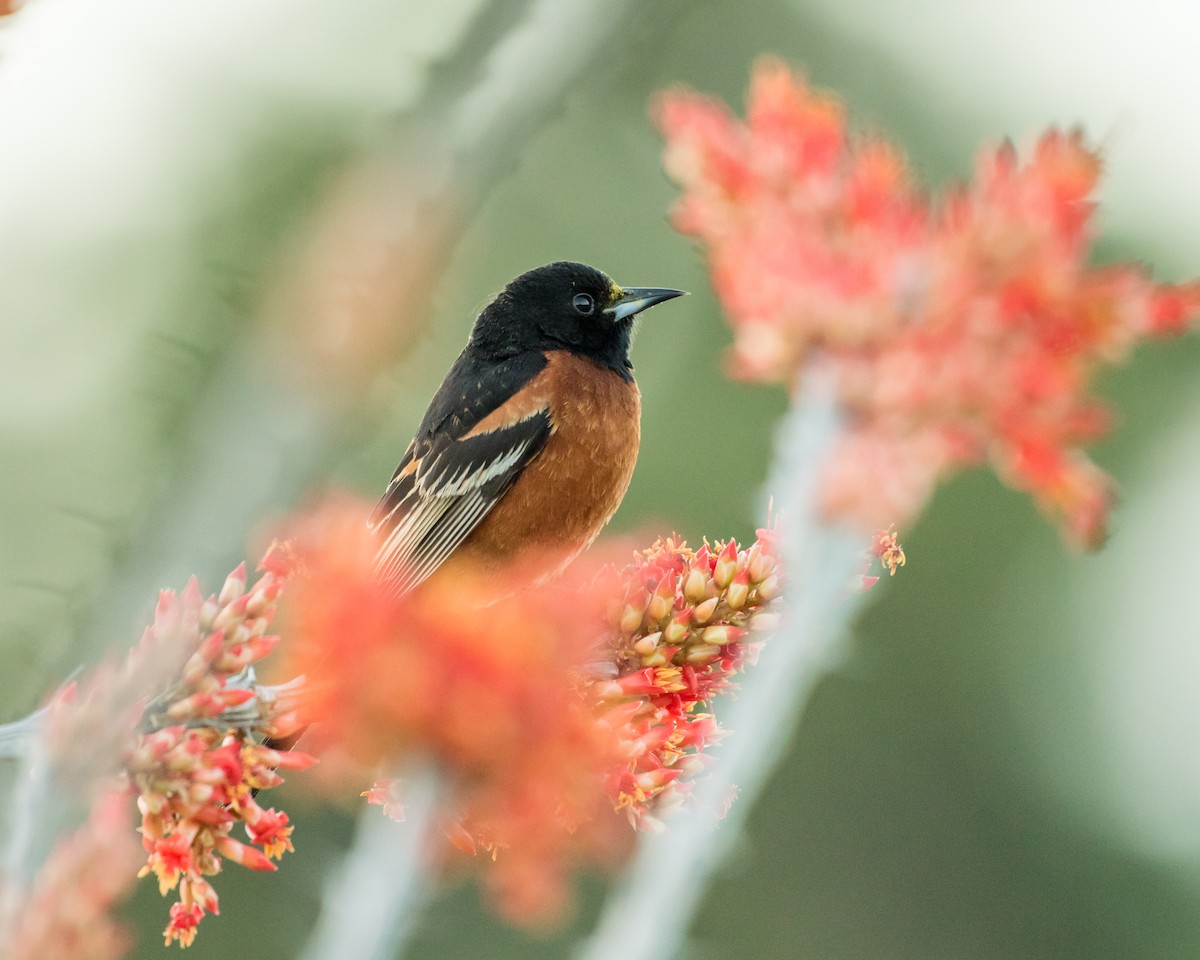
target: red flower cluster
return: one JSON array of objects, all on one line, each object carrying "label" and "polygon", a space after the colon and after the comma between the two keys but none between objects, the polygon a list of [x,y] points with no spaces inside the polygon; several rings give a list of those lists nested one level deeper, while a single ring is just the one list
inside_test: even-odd
[{"label": "red flower cluster", "polygon": [[[532,587],[530,569],[437,577],[403,598],[381,590],[373,572],[374,540],[363,530],[360,507],[314,515],[299,532],[295,548],[308,575],[291,587],[286,626],[292,670],[312,677],[308,712],[314,720],[313,742],[340,746],[361,762],[396,772],[433,762],[446,786],[442,822],[448,836],[459,849],[492,853],[485,880],[503,913],[522,922],[553,917],[567,898],[569,868],[580,861],[606,862],[627,846],[629,835],[613,808],[623,809],[638,824],[651,824],[658,805],[680,795],[679,781],[699,766],[700,751],[718,732],[705,706],[752,649],[745,634],[751,620],[779,589],[774,559],[766,543],[741,552],[731,543],[693,553],[677,542],[658,543],[624,570],[579,561],[553,584]],[[392,782],[380,780],[367,796],[395,818],[403,817]]]},{"label": "red flower cluster", "polygon": [[1103,539],[1112,483],[1079,449],[1108,430],[1106,412],[1089,392],[1097,368],[1122,360],[1140,339],[1178,332],[1200,311],[1200,284],[1157,286],[1135,265],[1089,268],[1094,190],[1101,160],[1076,134],[1047,133],[1025,162],[1007,145],[982,153],[973,182],[932,200],[920,194],[898,150],[879,138],[850,136],[839,101],[809,88],[780,63],[767,59],[755,69],[744,123],[718,102],[683,90],[666,94],[657,107],[657,121],[666,138],[665,167],[684,189],[674,215],[677,228],[704,243],[717,292],[735,330],[734,369],[747,379],[793,381],[817,365],[833,370],[847,423],[823,488],[826,509],[871,528],[912,519],[937,482],[957,467],[987,461],[1010,485],[1028,492],[1074,542],[1092,546]]},{"label": "red flower cluster", "polygon": [[[264,574],[247,592],[244,563],[228,577],[220,594],[203,601],[194,579],[180,597],[164,591],[147,637],[166,638],[192,651],[172,687],[145,708],[143,726],[159,727],[141,735],[125,759],[126,772],[138,792],[142,841],[150,857],[139,875],[156,874],[162,895],[178,887],[180,900],[172,907],[164,941],[190,946],[203,915],[218,912],[218,897],[206,877],[219,873],[224,858],[255,870],[275,870],[272,860],[293,849],[290,838],[292,828],[285,813],[260,807],[253,793],[282,783],[276,768],[303,769],[315,762],[309,754],[276,751],[260,744],[255,735],[283,735],[295,727],[295,716],[289,711],[279,712],[254,680],[251,666],[271,652],[279,638],[265,634],[291,566],[285,552],[274,547],[263,560]],[[235,840],[231,829],[240,821],[250,842]]]},{"label": "red flower cluster", "polygon": [[709,708],[714,697],[730,688],[732,677],[756,651],[756,633],[774,626],[775,614],[763,611],[779,594],[780,584],[773,533],[760,529],[758,541],[744,551],[732,540],[693,552],[682,542],[661,539],[617,574],[618,602],[610,603],[611,653],[618,677],[593,684],[588,694],[601,702],[600,718],[620,739],[625,762],[609,774],[609,794],[636,827],[657,829],[661,818],[686,797],[693,777],[707,761],[703,749],[724,735]]},{"label": "red flower cluster", "polygon": [[[138,807],[142,815],[141,839],[150,857],[138,876],[155,873],[162,894],[179,887],[179,902],[172,906],[164,935],[167,945],[176,940],[186,947],[194,940],[197,925],[206,913],[218,913],[218,898],[207,878],[219,872],[223,858],[255,870],[275,870],[272,860],[293,849],[290,837],[293,829],[286,814],[273,809],[265,810],[254,800],[253,792],[282,782],[275,768],[303,769],[314,761],[306,753],[282,753],[245,739],[239,732],[176,726],[146,736],[130,756],[129,771],[140,791]],[[250,843],[242,843],[231,836],[232,827],[241,821]]]}]

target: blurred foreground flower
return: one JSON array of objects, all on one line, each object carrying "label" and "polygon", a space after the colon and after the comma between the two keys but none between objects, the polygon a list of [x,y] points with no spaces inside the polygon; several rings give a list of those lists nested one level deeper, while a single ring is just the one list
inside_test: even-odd
[{"label": "blurred foreground flower", "polygon": [[1200,310],[1200,284],[1157,287],[1137,265],[1089,268],[1094,190],[1102,163],[1078,133],[1048,132],[1024,162],[1009,145],[981,153],[973,182],[930,199],[918,191],[899,151],[879,137],[850,137],[840,101],[812,89],[780,63],[767,58],[755,70],[743,123],[717,101],[681,89],[661,97],[655,117],[666,138],[665,168],[683,186],[674,224],[705,245],[716,291],[735,331],[733,370],[747,379],[793,382],[816,366],[832,370],[847,426],[835,446],[823,488],[826,513],[856,520],[867,529],[914,518],[938,481],[959,467],[987,461],[1006,483],[1028,492],[1073,543],[1094,547],[1104,539],[1113,483],[1079,448],[1108,431],[1108,413],[1088,391],[1099,367],[1121,361],[1145,337],[1181,332]]},{"label": "blurred foreground flower", "polygon": [[130,891],[139,859],[137,845],[129,829],[129,791],[121,787],[99,794],[84,825],[58,842],[40,871],[28,896],[11,905],[12,916],[3,947],[5,960],[116,960],[126,954],[130,941],[128,935],[111,919],[112,910]]},{"label": "blurred foreground flower", "polygon": [[[442,819],[444,831],[459,850],[492,854],[485,880],[503,913],[525,923],[554,917],[567,899],[569,869],[580,862],[609,863],[629,846],[619,809],[638,826],[656,826],[660,814],[685,794],[687,779],[703,765],[703,749],[720,734],[708,704],[753,650],[752,631],[768,625],[761,612],[779,592],[772,538],[765,537],[745,551],[730,543],[693,552],[675,541],[660,541],[621,570],[586,557],[551,584],[530,587],[530,571],[524,568],[485,575],[461,569],[399,599],[380,589],[372,569],[376,544],[363,527],[361,505],[319,512],[302,523],[294,545],[307,575],[292,589],[285,628],[292,670],[311,676],[307,713],[315,720],[313,743],[341,747],[366,766],[400,772],[432,761],[448,787]],[[395,782],[381,781],[366,795],[396,819],[403,816]]]},{"label": "blurred foreground flower", "polygon": [[[302,769],[314,761],[307,754],[272,751],[258,742],[261,737],[285,735],[297,726],[286,688],[268,688],[257,683],[253,665],[272,651],[278,639],[265,633],[290,567],[279,550],[272,550],[264,560],[265,572],[248,591],[244,564],[228,577],[219,595],[203,598],[194,578],[180,596],[166,590],[160,596],[154,622],[123,665],[102,667],[80,684],[70,686],[47,708],[44,737],[59,780],[84,793],[92,782],[127,784],[137,796],[143,846],[149,856],[140,875],[155,873],[162,894],[178,888],[180,901],[172,907],[165,942],[189,945],[204,914],[217,912],[218,898],[208,880],[227,859],[256,870],[274,870],[271,860],[292,849],[288,815],[259,806],[253,793],[282,783],[276,768]],[[120,818],[106,805],[103,829],[112,831]],[[233,838],[232,829],[242,823],[248,843]]]}]

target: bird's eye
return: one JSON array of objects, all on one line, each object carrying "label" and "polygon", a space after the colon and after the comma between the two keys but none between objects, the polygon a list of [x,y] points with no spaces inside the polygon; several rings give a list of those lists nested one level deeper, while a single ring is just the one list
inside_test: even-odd
[{"label": "bird's eye", "polygon": [[594,301],[592,297],[585,293],[581,293],[574,296],[572,303],[575,310],[580,314],[585,315],[589,315],[593,312],[594,306]]}]

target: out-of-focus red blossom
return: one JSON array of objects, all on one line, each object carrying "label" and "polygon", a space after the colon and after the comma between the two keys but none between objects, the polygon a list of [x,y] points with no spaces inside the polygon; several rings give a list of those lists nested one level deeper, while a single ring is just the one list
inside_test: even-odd
[{"label": "out-of-focus red blossom", "polygon": [[[382,806],[385,817],[401,823],[406,819],[403,786],[403,781],[392,778],[384,778],[376,781],[371,788],[361,794],[366,800],[368,804]],[[472,848],[469,852],[474,852]]]},{"label": "out-of-focus red blossom", "polygon": [[[307,575],[290,588],[287,621],[289,669],[312,677],[308,714],[315,720],[314,742],[340,746],[365,764],[395,767],[434,762],[448,784],[441,819],[449,842],[461,851],[489,853],[485,881],[503,914],[522,923],[553,919],[568,901],[570,868],[584,862],[609,863],[627,848],[629,833],[616,809],[640,825],[650,825],[668,798],[681,796],[680,778],[696,772],[702,747],[719,733],[706,705],[752,648],[747,635],[750,621],[779,589],[774,557],[761,543],[744,552],[726,544],[692,553],[682,543],[660,542],[623,569],[602,565],[594,551],[549,585],[529,586],[539,565],[481,575],[461,567],[400,598],[380,589],[372,568],[376,544],[363,530],[361,505],[320,511],[299,524],[294,543]],[[395,782],[379,781],[366,795],[393,817],[403,816]]]},{"label": "out-of-focus red blossom", "polygon": [[755,68],[743,123],[718,101],[681,89],[662,96],[655,117],[666,138],[665,166],[684,190],[673,215],[677,229],[700,240],[707,252],[715,288],[735,332],[733,371],[748,379],[793,382],[814,366],[833,370],[847,422],[824,485],[828,513],[857,520],[868,529],[914,517],[938,481],[962,466],[988,461],[1005,482],[1030,494],[1073,543],[1091,546],[1103,541],[1113,483],[1079,448],[1108,431],[1107,412],[1089,392],[1097,368],[1123,360],[1140,339],[1186,330],[1200,311],[1200,284],[1156,286],[1137,265],[1089,267],[1094,193],[1101,161],[1077,133],[1047,132],[1024,161],[1009,144],[982,152],[973,182],[932,198],[919,192],[900,152],[879,137],[849,135],[841,102],[810,87],[784,65],[768,58]]},{"label": "out-of-focus red blossom", "polygon": [[[458,847],[497,854],[486,881],[501,910],[513,918],[535,923],[557,912],[566,900],[569,864],[605,856],[619,838],[617,821],[599,785],[615,759],[616,738],[596,722],[580,698],[580,675],[595,649],[598,598],[572,577],[549,588],[528,589],[529,578],[517,570],[484,577],[458,567],[454,577],[435,577],[419,590],[398,598],[381,588],[372,568],[377,543],[365,529],[361,503],[314,513],[294,532],[305,575],[292,583],[286,614],[288,670],[311,678],[307,711],[316,722],[310,735],[315,748],[335,743],[369,768],[435,760],[450,783],[441,814]],[[395,800],[385,785],[377,785],[370,798],[382,802]]]},{"label": "out-of-focus red blossom", "polygon": [[0,938],[0,953],[8,960],[113,960],[125,956],[131,944],[127,933],[111,919],[113,910],[127,895],[133,884],[139,858],[138,846],[129,828],[129,790],[123,788],[104,791],[94,800],[87,823],[55,845],[28,895],[15,904],[7,904],[12,925]]}]

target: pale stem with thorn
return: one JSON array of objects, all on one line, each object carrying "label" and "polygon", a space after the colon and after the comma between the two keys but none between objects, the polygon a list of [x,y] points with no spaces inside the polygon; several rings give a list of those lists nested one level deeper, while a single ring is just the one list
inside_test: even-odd
[{"label": "pale stem with thorn", "polygon": [[[779,533],[788,580],[787,603],[779,631],[764,646],[758,663],[741,677],[738,695],[720,706],[720,720],[732,733],[688,802],[658,834],[644,835],[630,864],[612,888],[594,933],[576,952],[577,960],[670,960],[681,952],[692,920],[715,873],[734,844],[758,796],[779,759],[815,685],[840,656],[848,623],[860,604],[851,588],[863,560],[864,536],[823,524],[817,514],[817,482],[824,460],[839,427],[831,384],[814,376],[781,429],[769,488],[780,505]],[[671,890],[671,911],[647,911],[643,905],[657,901],[663,890]],[[736,790],[739,797],[722,820],[719,816]]]}]

